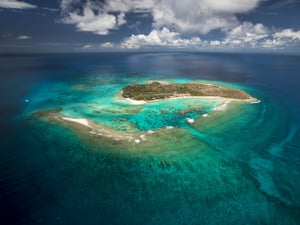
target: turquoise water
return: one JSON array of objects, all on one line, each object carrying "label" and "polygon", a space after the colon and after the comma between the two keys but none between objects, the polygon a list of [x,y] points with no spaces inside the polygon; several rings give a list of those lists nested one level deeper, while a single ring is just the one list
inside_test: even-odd
[{"label": "turquoise water", "polygon": [[[299,224],[300,195],[299,171],[300,127],[299,112],[300,106],[298,90],[299,84],[299,56],[171,53],[155,53],[106,54],[84,55],[51,55],[12,57],[2,57],[1,61],[17,63],[19,70],[2,69],[15,79],[2,78],[7,86],[22,87],[19,92],[6,90],[11,102],[2,107],[9,111],[11,124],[4,127],[1,155],[3,171],[1,175],[1,195],[5,216],[9,224]],[[243,89],[260,100],[259,105],[231,101],[224,110],[212,110],[225,103],[221,100],[181,99],[157,102],[141,105],[132,105],[127,101],[118,99],[117,95],[123,87],[131,83],[144,83],[150,80],[160,80],[178,83],[199,81]],[[151,130],[156,132],[140,143],[112,142],[106,139],[96,139],[73,127],[30,117],[33,111],[62,108],[61,114],[69,117],[84,118],[109,126],[120,132],[137,133]],[[18,110],[12,111],[11,104],[18,105]],[[195,123],[188,123],[187,118],[195,119]],[[33,69],[25,67],[34,64]],[[165,129],[170,125],[174,129]]]},{"label": "turquoise water", "polygon": [[[114,79],[112,74],[111,80],[102,82],[101,78],[92,83],[88,80],[82,80],[70,83],[58,83],[44,85],[27,98],[31,100],[25,110],[27,115],[39,110],[62,108],[61,114],[69,117],[78,118],[88,118],[96,122],[107,125],[119,130],[125,125],[122,121],[136,128],[140,131],[144,131],[153,130],[169,126],[176,127],[183,127],[187,125],[187,118],[196,119],[210,112],[220,105],[224,104],[224,100],[213,99],[209,100],[205,99],[171,99],[167,101],[162,101],[145,104],[132,104],[128,101],[118,97],[123,87],[137,81],[136,80],[124,79],[116,74]],[[167,81],[173,83],[188,82],[201,82],[201,81],[177,79],[170,79]],[[143,78],[139,83],[146,83],[155,78],[146,73]]]}]

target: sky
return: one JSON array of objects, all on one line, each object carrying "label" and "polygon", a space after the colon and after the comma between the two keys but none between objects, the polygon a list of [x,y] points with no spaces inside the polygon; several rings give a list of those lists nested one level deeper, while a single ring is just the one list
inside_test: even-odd
[{"label": "sky", "polygon": [[0,53],[21,52],[76,52],[121,51],[145,51],[180,50],[203,51],[231,51],[254,52],[283,51],[300,53],[300,0],[0,0]]}]

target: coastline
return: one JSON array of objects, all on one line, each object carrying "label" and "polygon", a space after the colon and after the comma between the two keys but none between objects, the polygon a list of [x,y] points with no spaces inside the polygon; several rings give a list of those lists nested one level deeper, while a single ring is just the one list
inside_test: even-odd
[{"label": "coastline", "polygon": [[231,101],[235,101],[246,102],[252,104],[260,103],[260,100],[257,99],[250,96],[249,97],[248,99],[244,99],[228,98],[217,96],[176,96],[163,99],[147,100],[137,100],[129,98],[126,98],[122,96],[122,90],[117,96],[117,98],[123,101],[129,102],[132,105],[142,105],[148,103],[153,103],[158,102],[171,100],[186,99],[193,99],[212,100]]},{"label": "coastline", "polygon": [[68,127],[73,131],[81,136],[91,138],[95,140],[101,139],[101,138],[111,142],[115,144],[117,143],[121,144],[125,142],[137,144],[147,141],[147,137],[151,136],[157,133],[159,129],[154,131],[152,130],[136,132],[129,132],[119,131],[113,128],[93,121],[87,118],[82,118],[84,117],[79,118],[69,117],[65,115],[61,114],[59,109],[51,110],[39,111],[32,114],[33,117],[38,118],[46,118],[49,122],[53,122]]},{"label": "coastline", "polygon": [[133,105],[138,105],[148,103],[156,102],[166,100],[179,99],[194,98],[192,99],[219,100],[242,101],[252,103],[257,103],[261,102],[258,99],[254,98],[244,91],[240,89],[223,87],[224,86],[215,85],[208,83],[194,82],[179,84],[175,83],[175,84],[168,83],[168,84],[157,81],[150,82],[147,84],[132,84],[128,85],[121,90],[117,95],[120,99],[125,99]]},{"label": "coastline", "polygon": [[[139,144],[147,141],[148,136],[169,130],[175,128],[166,123],[165,127],[160,127],[154,130],[156,131],[150,130],[143,131],[137,130],[119,130],[108,125],[96,122],[88,118],[84,117],[79,117],[77,118],[68,116],[61,113],[62,108],[51,110],[44,110],[38,111],[32,114],[37,118],[45,118],[49,121],[57,123],[64,126],[69,127],[72,131],[85,138],[91,139],[96,141],[102,139],[104,139],[109,142],[115,143],[128,143]],[[214,111],[223,111],[227,109],[229,104],[233,102],[243,102],[253,104],[261,101],[248,95],[247,94],[248,98],[241,99],[237,98],[231,98],[216,96],[193,96],[186,94],[182,94],[179,96],[173,96],[167,97],[163,99],[143,100],[137,100],[123,97],[123,90],[116,94],[113,101],[120,101],[125,104],[130,105],[141,105],[165,101],[169,101],[181,99],[215,100],[219,101],[215,107],[210,112],[199,115],[199,120],[201,118],[210,117]],[[186,123],[190,125],[197,121],[198,119],[190,118],[188,115],[185,119]]]}]

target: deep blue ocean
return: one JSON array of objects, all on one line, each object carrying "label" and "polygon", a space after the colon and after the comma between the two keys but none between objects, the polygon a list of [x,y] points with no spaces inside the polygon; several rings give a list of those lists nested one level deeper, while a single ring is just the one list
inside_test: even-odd
[{"label": "deep blue ocean", "polygon": [[[181,225],[200,224],[280,224],[285,225],[300,224],[300,55],[221,53],[196,53],[186,52],[144,53],[131,53],[43,54],[20,54],[0,55],[0,90],[1,96],[0,113],[0,224],[125,224]],[[131,83],[142,83],[148,80],[164,80],[177,82],[202,81],[243,89],[262,102],[255,104],[229,104],[228,109],[213,114],[207,118],[201,118],[202,114],[210,111],[218,102],[179,101],[129,107],[113,102],[112,97],[124,86]],[[138,131],[153,130],[170,125],[174,127],[173,131],[164,131],[160,134],[139,145],[111,145],[100,140],[96,144],[75,129],[45,120],[33,118],[31,114],[35,111],[62,108],[62,113],[69,116],[84,117],[120,130],[133,129]],[[186,118],[177,112],[189,109],[187,116],[197,120],[193,125],[186,125]]]}]

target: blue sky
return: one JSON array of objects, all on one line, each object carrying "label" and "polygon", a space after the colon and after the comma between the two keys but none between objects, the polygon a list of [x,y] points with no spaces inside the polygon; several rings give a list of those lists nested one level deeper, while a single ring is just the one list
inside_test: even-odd
[{"label": "blue sky", "polygon": [[207,51],[285,51],[300,52],[300,0],[181,0],[68,0],[0,0],[0,52],[71,52],[145,50],[184,50]]}]

